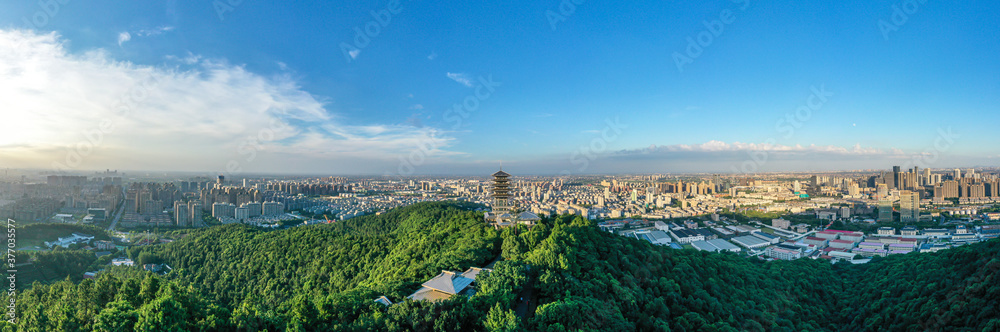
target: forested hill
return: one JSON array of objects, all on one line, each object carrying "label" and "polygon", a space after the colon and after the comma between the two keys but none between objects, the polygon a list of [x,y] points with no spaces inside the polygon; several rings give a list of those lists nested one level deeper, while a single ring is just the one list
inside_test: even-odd
[{"label": "forested hill", "polygon": [[[929,254],[897,255],[857,267],[806,259],[788,262],[765,262],[733,255],[669,249],[599,231],[589,222],[573,215],[547,219],[533,228],[492,230],[470,203],[425,203],[338,223],[267,231],[237,224],[195,231],[176,242],[133,250],[130,254],[144,262],[164,262],[175,269],[164,277],[113,269],[94,280],[37,285],[17,296],[21,319],[17,326],[21,331],[84,330],[202,330],[285,331],[370,330],[411,331],[493,330],[722,331],[991,330],[999,323],[997,308],[1000,242],[995,241]],[[478,294],[435,303],[405,301],[405,297],[442,269],[459,270],[487,264],[499,255],[503,258],[492,275],[477,281]],[[372,301],[383,294],[398,304],[386,307]]]},{"label": "forested hill", "polygon": [[432,203],[398,209],[382,215],[361,217],[335,224],[298,227],[276,231],[266,231],[243,225],[218,227],[195,233],[168,245],[146,247],[136,255],[144,262],[163,262],[173,267],[176,279],[199,286],[211,295],[212,300],[235,307],[244,302],[252,305],[282,303],[298,295],[320,297],[363,286],[394,294],[402,289],[407,290],[446,269],[462,269],[486,264],[498,254],[501,241],[497,233],[482,222],[481,213],[470,211],[471,205]]}]

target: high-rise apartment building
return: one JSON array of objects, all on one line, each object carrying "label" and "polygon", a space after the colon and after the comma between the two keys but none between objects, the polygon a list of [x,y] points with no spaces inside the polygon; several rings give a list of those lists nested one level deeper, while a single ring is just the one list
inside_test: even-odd
[{"label": "high-rise apartment building", "polygon": [[270,216],[279,215],[284,213],[284,204],[280,202],[264,202],[262,205],[262,215],[266,216]]},{"label": "high-rise apartment building", "polygon": [[212,216],[216,218],[224,218],[222,217],[233,218],[235,215],[235,211],[236,207],[234,204],[226,203],[214,203],[212,207]]},{"label": "high-rise apartment building", "polygon": [[241,221],[245,220],[249,218],[250,218],[250,212],[248,208],[244,206],[242,206],[234,209],[234,218]]},{"label": "high-rise apartment building", "polygon": [[966,185],[966,190],[963,197],[976,198],[982,198],[986,197],[985,184],[979,183],[974,184]]},{"label": "high-rise apartment building", "polygon": [[902,187],[901,178],[901,167],[899,166],[893,166],[893,187],[891,188],[895,188],[898,189]]},{"label": "high-rise apartment building", "polygon": [[203,210],[201,205],[199,201],[193,201],[188,202],[188,211],[190,214],[190,222],[192,226],[196,227],[200,227],[204,226],[203,221]]},{"label": "high-rise apartment building", "polygon": [[860,194],[860,189],[857,183],[856,183],[851,182],[848,186],[848,194],[852,196],[856,196]]},{"label": "high-rise apartment building", "polygon": [[884,198],[878,202],[878,222],[893,222],[893,204],[891,200],[885,199]]},{"label": "high-rise apartment building", "polygon": [[960,193],[959,186],[959,181],[950,180],[941,182],[935,185],[934,190],[934,197],[942,199],[949,198],[958,198]]},{"label": "high-rise apartment building", "polygon": [[920,200],[919,193],[910,191],[902,191],[900,194],[900,208],[901,216],[900,220],[903,222],[915,222],[919,220],[920,206]]},{"label": "high-rise apartment building", "polygon": [[175,201],[174,204],[174,210],[175,224],[180,227],[185,227],[191,225],[191,216],[188,204],[182,201]]}]

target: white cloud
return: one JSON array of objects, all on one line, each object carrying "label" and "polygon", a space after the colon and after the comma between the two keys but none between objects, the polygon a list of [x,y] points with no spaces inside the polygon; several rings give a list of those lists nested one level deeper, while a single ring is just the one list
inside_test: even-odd
[{"label": "white cloud", "polygon": [[424,109],[424,106],[421,104],[415,104],[410,107],[410,109],[416,110],[420,110]]},{"label": "white cloud", "polygon": [[427,56],[428,61],[429,60],[433,60],[437,58],[439,56],[434,52],[431,53],[431,54]]},{"label": "white cloud", "polygon": [[117,41],[118,41],[119,46],[123,46],[124,43],[131,41],[133,37],[148,37],[153,36],[160,35],[173,30],[175,28],[171,26],[163,26],[152,29],[142,29],[137,31],[131,32],[126,31],[119,33]]},{"label": "white cloud", "polygon": [[[82,155],[78,169],[114,168],[217,171],[225,169],[227,162],[238,161],[244,170],[312,171],[329,168],[332,161],[347,172],[372,171],[373,161],[382,161],[388,168],[400,154],[406,154],[424,144],[432,144],[434,153],[444,156],[453,154],[445,151],[455,140],[434,128],[379,124],[347,125],[326,109],[326,101],[303,90],[288,76],[264,77],[222,60],[205,60],[190,54],[183,59],[192,65],[192,69],[140,65],[116,60],[101,48],[73,55],[64,48],[65,40],[53,33],[43,34],[18,30],[0,30],[0,99],[5,103],[0,115],[0,157],[5,167],[51,168],[55,161],[68,165],[72,154]],[[249,146],[250,137],[262,140]],[[102,124],[111,126],[101,132]]]},{"label": "white cloud", "polygon": [[462,73],[454,73],[448,72],[446,74],[448,78],[468,87],[472,87],[473,85],[472,79],[466,74]]},{"label": "white cloud", "polygon": [[131,34],[128,32],[121,32],[118,37],[118,42],[119,46],[122,46],[122,44],[131,40]]},{"label": "white cloud", "polygon": [[[650,146],[657,151],[670,152],[722,152],[745,151],[790,152],[817,152],[847,154],[862,155],[874,155],[885,154],[881,150],[873,148],[866,148],[857,144],[849,149],[848,148],[831,145],[821,146],[815,145],[804,146],[800,145],[788,146],[790,145],[758,143],[748,143],[736,142],[730,143],[713,140],[705,143],[687,145],[685,144],[654,146]],[[651,149],[641,149],[636,151],[648,151]]]},{"label": "white cloud", "polygon": [[361,52],[361,50],[359,49],[354,49],[348,52],[348,53],[352,59],[356,59],[359,55]]},{"label": "white cloud", "polygon": [[136,33],[138,36],[142,36],[144,37],[149,36],[153,36],[158,35],[174,30],[174,27],[170,26],[163,26],[156,28],[147,30],[143,29],[144,30],[140,30]]}]

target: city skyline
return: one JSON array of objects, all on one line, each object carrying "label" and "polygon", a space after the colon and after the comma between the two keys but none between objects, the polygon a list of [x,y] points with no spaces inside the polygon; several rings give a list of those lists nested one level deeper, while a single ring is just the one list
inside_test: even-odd
[{"label": "city skyline", "polygon": [[988,56],[998,52],[997,26],[986,13],[995,12],[996,3],[978,2],[947,5],[915,2],[919,8],[899,7],[904,3],[816,4],[725,2],[710,4],[637,3],[627,7],[587,2],[568,7],[558,2],[493,4],[483,7],[456,4],[446,12],[418,2],[349,3],[337,8],[325,4],[187,3],[169,1],[164,4],[117,4],[105,7],[56,2],[47,8],[31,2],[0,4],[0,97],[9,103],[0,120],[6,125],[0,136],[0,167],[75,171],[112,169],[171,170],[234,174],[253,173],[390,175],[483,174],[503,161],[505,168],[519,174],[712,173],[880,169],[887,165],[942,169],[997,166],[1000,149],[983,143],[1000,138],[990,125],[996,123],[1000,66]]}]

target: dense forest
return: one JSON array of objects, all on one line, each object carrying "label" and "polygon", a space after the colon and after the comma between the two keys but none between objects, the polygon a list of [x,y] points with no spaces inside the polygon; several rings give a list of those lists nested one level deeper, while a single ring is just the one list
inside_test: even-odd
[{"label": "dense forest", "polygon": [[[189,331],[316,331],[339,330],[437,331],[472,330],[505,331],[650,330],[654,331],[949,330],[990,331],[1000,327],[998,280],[1000,242],[996,240],[931,254],[906,254],[877,259],[866,265],[835,264],[817,260],[764,262],[730,254],[671,249],[599,231],[592,223],[574,215],[547,218],[533,228],[519,227],[497,231],[486,225],[475,205],[460,203],[421,203],[379,215],[353,218],[345,222],[269,231],[242,225],[220,226],[186,232],[172,243],[130,249],[127,254],[143,263],[166,263],[174,269],[163,276],[133,269],[109,268],[95,280],[36,283],[18,294],[19,323],[3,327],[12,331]],[[477,278],[476,295],[437,302],[415,302],[405,298],[442,269],[457,270],[494,263],[494,273]],[[387,307],[373,300],[384,295],[396,304]]]}]

